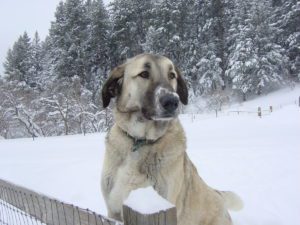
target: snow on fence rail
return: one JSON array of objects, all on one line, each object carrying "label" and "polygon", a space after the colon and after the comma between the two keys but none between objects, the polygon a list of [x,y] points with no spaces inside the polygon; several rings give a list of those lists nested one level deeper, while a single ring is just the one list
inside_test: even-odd
[{"label": "snow on fence rail", "polygon": [[[88,209],[83,209],[73,205],[65,203],[47,196],[30,190],[25,188],[0,179],[0,225],[177,225],[176,208],[174,207],[164,208],[156,207],[154,212],[148,213],[142,213],[130,205],[123,204],[124,223],[110,219],[91,211]],[[150,204],[146,200],[145,205]]]}]

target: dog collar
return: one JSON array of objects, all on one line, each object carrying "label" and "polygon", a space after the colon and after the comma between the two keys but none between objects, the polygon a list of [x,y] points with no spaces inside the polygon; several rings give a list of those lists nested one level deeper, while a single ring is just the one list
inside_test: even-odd
[{"label": "dog collar", "polygon": [[138,151],[140,148],[146,145],[152,144],[156,141],[144,139],[134,139],[133,137],[133,141],[132,152]]},{"label": "dog collar", "polygon": [[141,148],[146,145],[150,145],[155,143],[157,140],[142,139],[131,136],[130,134],[125,131],[121,129],[126,135],[126,136],[130,138],[133,142],[132,149],[131,147],[132,152],[136,152],[137,151]]}]

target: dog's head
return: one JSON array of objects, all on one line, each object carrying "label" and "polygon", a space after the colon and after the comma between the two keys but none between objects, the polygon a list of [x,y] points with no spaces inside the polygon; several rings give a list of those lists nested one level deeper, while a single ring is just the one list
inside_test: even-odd
[{"label": "dog's head", "polygon": [[111,98],[117,97],[117,109],[122,112],[140,112],[143,117],[148,120],[168,120],[178,116],[178,111],[179,101],[186,105],[188,102],[188,91],[185,83],[178,69],[171,60],[163,56],[148,54],[142,54],[130,59],[125,63],[113,69],[108,79],[103,87],[102,94],[103,106],[106,107],[109,105]]}]

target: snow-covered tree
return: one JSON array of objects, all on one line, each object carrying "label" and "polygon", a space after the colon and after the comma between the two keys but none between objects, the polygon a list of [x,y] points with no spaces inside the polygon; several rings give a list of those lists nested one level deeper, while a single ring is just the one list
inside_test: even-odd
[{"label": "snow-covered tree", "polygon": [[42,70],[42,56],[43,58],[42,51],[42,46],[40,38],[38,32],[36,32],[33,39],[32,38],[31,47],[31,66],[28,72],[28,76],[29,82],[31,87],[35,87],[40,86],[40,82]]},{"label": "snow-covered tree", "polygon": [[109,17],[108,12],[105,8],[102,0],[96,0],[85,3],[87,4],[89,24],[87,28],[87,38],[84,44],[85,63],[86,71],[86,87],[92,91],[93,98],[93,102],[97,102],[97,98],[100,99],[98,95],[99,93],[107,73],[110,68],[110,51],[109,47],[110,39],[110,33],[111,25]]},{"label": "snow-covered tree", "polygon": [[200,60],[196,65],[197,70],[195,72],[199,75],[198,84],[198,88],[201,94],[211,94],[217,90],[219,90],[224,86],[224,82],[222,78],[222,71],[221,64],[222,60],[221,59],[216,57],[216,55],[212,52],[208,52],[206,56],[207,57],[202,57]]},{"label": "snow-covered tree", "polygon": [[24,32],[24,34],[14,43],[13,48],[8,51],[7,57],[4,66],[6,78],[9,80],[14,80],[23,81],[27,83],[25,84],[29,84],[30,82],[29,72],[32,66],[32,61],[31,55],[32,51],[31,40],[26,32]]},{"label": "snow-covered tree", "polygon": [[189,47],[185,44],[187,40],[190,30],[189,22],[191,18],[189,16],[189,9],[191,9],[191,1],[186,1],[178,0],[174,1],[166,0],[162,0],[164,1],[159,1],[154,4],[152,14],[155,19],[151,19],[150,25],[147,30],[147,34],[143,46],[144,50],[150,52],[167,56],[171,58],[175,63],[180,64],[184,61],[185,57],[185,50]]},{"label": "snow-covered tree", "polygon": [[278,1],[273,1],[273,10],[272,19],[273,25],[278,29],[276,33],[277,39],[277,43],[284,47],[285,53],[289,59],[289,71],[292,78],[297,81],[297,78],[300,79],[300,36],[300,26],[299,28],[300,20],[300,2],[295,0],[290,0],[282,1],[276,0]]},{"label": "snow-covered tree", "polygon": [[126,1],[118,0],[113,0],[110,5],[110,9],[113,27],[112,28],[111,41],[110,46],[112,58],[112,65],[114,66],[125,60],[127,58],[132,57],[135,55],[143,52],[142,45],[145,41],[146,37],[146,33],[152,18],[153,18],[152,13],[152,1],[144,0],[130,0]]},{"label": "snow-covered tree", "polygon": [[225,96],[237,94],[245,100],[251,95],[266,93],[286,83],[299,82],[300,58],[299,44],[300,32],[299,19],[300,5],[298,0],[205,0],[200,1],[186,0],[113,0],[106,10],[102,0],[66,0],[59,3],[48,35],[41,41],[37,33],[30,39],[25,31],[8,52],[4,65],[6,77],[0,81],[0,135],[6,138],[28,136],[45,136],[93,132],[106,130],[112,122],[111,109],[102,109],[100,91],[110,69],[121,63],[127,58],[143,52],[148,52],[167,56],[173,60],[187,81],[190,97],[204,96],[210,100],[209,108]]},{"label": "snow-covered tree", "polygon": [[57,73],[58,77],[68,77],[79,76],[82,80],[83,84],[85,82],[84,57],[83,46],[83,42],[86,36],[87,19],[86,10],[84,6],[83,0],[67,0],[65,3],[61,2],[57,8],[55,16],[56,20],[51,25],[49,38],[51,42],[52,48],[52,54],[54,66],[54,72]]},{"label": "snow-covered tree", "polygon": [[[244,100],[246,100],[246,95],[251,93],[254,94],[260,94],[271,90],[276,87],[280,86],[286,79],[287,72],[286,67],[287,61],[282,47],[276,43],[274,36],[277,30],[269,22],[271,10],[269,1],[253,1],[247,3],[249,4],[242,3],[238,9],[239,11],[245,13],[239,13],[244,19],[239,18],[240,24],[233,24],[231,29],[234,31],[238,31],[238,35],[235,35],[234,42],[231,47],[226,74],[232,83],[232,88],[242,94]],[[247,7],[251,4],[251,8]]]}]

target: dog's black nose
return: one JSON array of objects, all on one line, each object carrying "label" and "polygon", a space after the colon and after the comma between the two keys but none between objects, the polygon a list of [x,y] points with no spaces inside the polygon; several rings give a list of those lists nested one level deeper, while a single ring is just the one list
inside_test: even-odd
[{"label": "dog's black nose", "polygon": [[159,100],[161,105],[163,108],[164,109],[169,113],[174,113],[174,111],[178,108],[179,102],[179,101],[178,97],[175,96],[171,94],[169,94],[162,96]]}]

